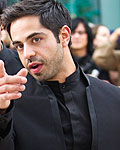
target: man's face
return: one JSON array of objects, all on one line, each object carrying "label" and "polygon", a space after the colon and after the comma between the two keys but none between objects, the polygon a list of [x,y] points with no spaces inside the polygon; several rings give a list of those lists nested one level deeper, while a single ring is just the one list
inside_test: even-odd
[{"label": "man's face", "polygon": [[87,47],[88,42],[88,38],[84,25],[81,23],[79,23],[77,27],[73,33],[72,33],[71,37],[72,45],[71,46],[72,50],[80,50]]},{"label": "man's face", "polygon": [[56,39],[51,31],[42,26],[39,21],[39,17],[37,16],[24,16],[26,17],[22,17],[12,22],[10,30],[13,43],[25,68],[29,69],[28,70],[36,79],[41,81],[54,79],[61,70],[61,65],[63,61],[64,52],[62,47],[60,43],[57,43]]}]

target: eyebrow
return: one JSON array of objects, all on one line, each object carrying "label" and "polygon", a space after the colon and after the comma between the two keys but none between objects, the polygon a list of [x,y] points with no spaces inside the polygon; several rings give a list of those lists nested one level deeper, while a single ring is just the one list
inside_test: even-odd
[{"label": "eyebrow", "polygon": [[[42,32],[36,32],[31,34],[25,39],[28,40],[37,35],[45,34],[44,35],[46,34]],[[22,42],[18,41],[13,41],[12,44],[14,45]]]}]

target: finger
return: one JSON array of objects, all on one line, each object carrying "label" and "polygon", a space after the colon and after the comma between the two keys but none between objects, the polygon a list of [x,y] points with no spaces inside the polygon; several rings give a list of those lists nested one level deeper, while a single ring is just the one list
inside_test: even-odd
[{"label": "finger", "polygon": [[1,59],[0,61],[0,78],[4,76],[5,76],[6,70],[5,72],[4,63]]},{"label": "finger", "polygon": [[4,100],[6,101],[3,100],[1,101],[0,102],[0,109],[7,109],[8,108],[10,104],[10,100]]},{"label": "finger", "polygon": [[0,109],[4,109],[9,107],[10,103],[10,100],[18,99],[23,95],[19,92],[15,93],[5,93],[0,95]]},{"label": "finger", "polygon": [[28,73],[27,69],[23,68],[17,73],[18,76],[22,76],[26,77]]},{"label": "finger", "polygon": [[7,93],[7,92],[10,93],[22,91],[26,90],[25,89],[25,85],[16,84],[18,85],[14,84],[13,85],[9,84],[11,85],[7,84],[5,85],[0,86],[0,94]]},{"label": "finger", "polygon": [[1,78],[0,79],[0,86],[6,84],[25,84],[27,82],[27,78],[25,77],[15,75],[15,76],[6,75],[5,77]]},{"label": "finger", "polygon": [[0,95],[0,99],[3,100],[7,101],[5,100],[11,100],[20,98],[22,95],[23,94],[19,92],[15,92],[13,93],[5,93]]}]

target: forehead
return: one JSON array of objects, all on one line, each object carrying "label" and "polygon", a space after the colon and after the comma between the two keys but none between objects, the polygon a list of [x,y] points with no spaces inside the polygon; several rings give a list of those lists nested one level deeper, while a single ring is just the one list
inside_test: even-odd
[{"label": "forehead", "polygon": [[44,32],[42,33],[46,32],[50,32],[50,30],[49,30],[43,26],[40,22],[40,20],[39,16],[26,16],[19,18],[12,22],[10,27],[10,31],[12,39],[19,40],[19,38],[23,39],[28,36],[32,33],[37,32]]},{"label": "forehead", "polygon": [[98,34],[103,33],[105,33],[109,34],[110,32],[108,28],[104,26],[100,26],[98,29],[98,33],[97,31]]},{"label": "forehead", "polygon": [[41,26],[42,26],[40,22],[39,16],[25,16],[21,17],[15,20],[11,23],[11,28],[17,26],[15,25],[20,26],[18,25],[23,26],[24,24],[24,28],[26,24],[27,26],[29,24],[31,26],[32,26],[36,25],[40,27]]},{"label": "forehead", "polygon": [[85,30],[85,28],[83,24],[84,23],[79,23],[76,29],[74,30],[80,30],[81,31]]}]

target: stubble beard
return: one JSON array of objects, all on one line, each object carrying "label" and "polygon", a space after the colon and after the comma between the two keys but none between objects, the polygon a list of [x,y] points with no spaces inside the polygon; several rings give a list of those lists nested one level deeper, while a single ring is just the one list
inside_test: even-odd
[{"label": "stubble beard", "polygon": [[43,67],[44,67],[42,71],[39,73],[35,74],[31,73],[29,69],[28,69],[30,73],[36,80],[41,81],[47,81],[54,80],[59,73],[60,71],[61,73],[63,59],[64,57],[64,51],[60,44],[58,44],[56,52],[52,58],[50,60],[45,62]]}]

